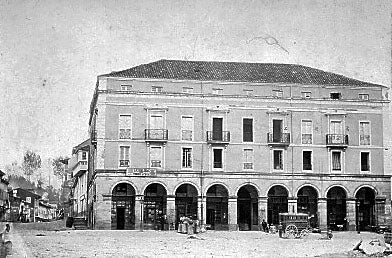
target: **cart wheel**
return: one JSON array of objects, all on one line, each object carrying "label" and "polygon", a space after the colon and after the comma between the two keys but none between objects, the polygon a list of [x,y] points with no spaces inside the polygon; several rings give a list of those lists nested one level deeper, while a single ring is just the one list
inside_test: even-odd
[{"label": "cart wheel", "polygon": [[292,224],[291,224],[287,226],[285,230],[286,235],[288,238],[292,238],[296,237],[297,233],[298,235],[298,230],[296,226]]},{"label": "cart wheel", "polygon": [[300,234],[301,237],[305,237],[305,236],[309,235],[309,230],[305,229],[303,229]]}]

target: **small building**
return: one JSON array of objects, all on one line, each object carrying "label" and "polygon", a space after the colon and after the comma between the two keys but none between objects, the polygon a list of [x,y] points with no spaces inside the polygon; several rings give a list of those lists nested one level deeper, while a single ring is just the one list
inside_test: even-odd
[{"label": "small building", "polygon": [[36,217],[36,221],[39,221],[46,222],[54,220],[57,216],[57,214],[56,210],[57,210],[56,206],[53,205],[48,203],[47,201],[40,200],[38,203],[38,207]]},{"label": "small building", "polygon": [[35,216],[38,212],[39,199],[41,199],[41,196],[31,191],[24,189],[20,188],[16,188],[9,191],[8,192],[10,204],[10,211],[9,220],[15,222],[15,221],[28,222],[35,222]]}]

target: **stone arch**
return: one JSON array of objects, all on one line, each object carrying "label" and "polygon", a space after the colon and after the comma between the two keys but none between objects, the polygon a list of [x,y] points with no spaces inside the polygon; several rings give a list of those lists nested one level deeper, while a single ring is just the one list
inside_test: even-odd
[{"label": "stone arch", "polygon": [[[228,213],[228,204],[229,192],[228,187],[224,184],[218,183],[210,184],[208,188],[206,188],[206,223],[210,225],[212,229],[223,230],[223,229],[227,230],[229,226],[228,223],[229,214]],[[220,192],[219,190],[220,186],[222,188]],[[210,189],[217,191],[215,192],[210,190]],[[210,191],[210,195],[209,192]]]},{"label": "stone arch", "polygon": [[244,186],[248,186],[246,185],[252,186],[256,189],[258,197],[260,197],[261,192],[259,188],[256,184],[249,182],[245,182],[247,183],[244,183],[238,186],[235,191],[235,196],[238,196],[238,191]]},{"label": "stone arch", "polygon": [[297,189],[295,193],[295,197],[298,197],[298,192],[304,187],[308,186],[314,188],[314,189],[317,193],[317,196],[320,197],[321,197],[321,193],[319,188],[314,185],[310,183],[306,183],[301,185],[297,188]]},{"label": "stone arch", "polygon": [[225,187],[226,191],[228,192],[228,196],[231,196],[231,193],[229,189],[230,189],[226,183],[222,182],[218,181],[220,182],[214,182],[207,185],[204,190],[204,196],[207,196],[207,192],[210,187],[214,185],[223,185],[221,186]]},{"label": "stone arch", "polygon": [[130,182],[124,181],[120,181],[115,184],[111,189],[111,229],[117,229],[121,230],[126,229],[135,229],[135,199],[136,191],[134,187]]},{"label": "stone arch", "polygon": [[292,195],[291,191],[290,191],[288,186],[284,184],[280,183],[276,183],[271,185],[270,185],[267,190],[265,196],[268,196],[269,191],[274,187],[276,186],[280,186],[286,189],[287,193],[289,198],[293,196]]},{"label": "stone arch", "polygon": [[112,195],[114,189],[118,184],[125,183],[129,184],[134,188],[135,194],[136,195],[140,194],[138,189],[133,183],[128,180],[122,180],[118,181],[114,183],[110,186],[110,192],[107,194]]},{"label": "stone arch", "polygon": [[200,196],[200,192],[201,192],[199,187],[194,183],[189,181],[185,181],[178,183],[174,188],[174,189],[172,193],[173,196],[177,195],[176,194],[177,189],[182,185],[184,184],[188,184],[194,186],[196,188],[198,196],[199,194]]},{"label": "stone arch", "polygon": [[349,198],[348,193],[346,188],[340,185],[334,185],[330,186],[326,192],[327,202],[327,224],[330,229],[335,230],[348,230],[347,215],[347,199]]},{"label": "stone arch", "polygon": [[297,212],[299,213],[303,213],[308,214],[309,218],[309,222],[311,227],[314,228],[318,227],[318,199],[320,196],[320,194],[318,190],[314,185],[310,184],[305,184],[298,188],[298,189],[296,193],[297,203]]},{"label": "stone arch", "polygon": [[144,195],[145,191],[146,191],[147,187],[153,184],[159,184],[163,186],[166,191],[167,194],[168,192],[168,188],[166,184],[161,181],[155,180],[153,181],[151,181],[144,185],[143,189],[141,193],[142,194]]},{"label": "stone arch", "polygon": [[338,187],[342,188],[345,192],[346,196],[346,198],[349,198],[350,194],[349,196],[350,191],[344,186],[339,184],[335,184],[328,186],[325,191],[324,195],[326,195],[323,197],[327,198],[327,197],[329,190],[333,188],[334,187]]},{"label": "stone arch", "polygon": [[250,183],[245,183],[237,189],[236,193],[237,199],[237,222],[239,230],[259,230],[259,225],[260,223],[258,213],[259,215],[258,207],[258,203],[259,191],[255,185]]},{"label": "stone arch", "polygon": [[143,209],[144,207],[143,216],[143,222],[146,229],[163,229],[164,225],[162,222],[162,217],[167,214],[167,186],[161,182],[153,181],[147,184],[144,188],[143,192],[144,196],[144,202]]},{"label": "stone arch", "polygon": [[356,198],[356,196],[359,190],[360,190],[365,187],[367,187],[373,190],[375,196],[379,195],[378,194],[378,192],[376,188],[377,187],[371,186],[373,185],[363,184],[356,188],[353,194],[353,197]]},{"label": "stone arch", "polygon": [[377,221],[378,214],[376,206],[376,200],[377,192],[374,187],[367,185],[363,185],[356,189],[354,197],[356,202],[356,220],[357,228],[362,231],[365,230],[371,230],[371,227],[375,226]]}]

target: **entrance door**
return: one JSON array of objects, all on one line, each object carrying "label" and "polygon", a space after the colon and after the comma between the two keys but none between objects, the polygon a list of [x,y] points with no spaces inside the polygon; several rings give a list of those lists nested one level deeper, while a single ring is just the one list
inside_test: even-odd
[{"label": "entrance door", "polygon": [[282,127],[283,121],[281,120],[273,120],[273,142],[280,142],[282,137]]},{"label": "entrance door", "polygon": [[211,225],[211,229],[214,229],[215,221],[215,210],[213,209],[207,209],[207,215],[206,213],[207,218],[206,219],[206,223]]},{"label": "entrance door", "polygon": [[117,229],[124,229],[125,223],[125,208],[123,207],[117,207],[116,211],[117,217]]},{"label": "entrance door", "polygon": [[213,123],[212,127],[213,133],[213,140],[220,141],[222,141],[223,122],[223,119],[221,118],[213,118]]}]

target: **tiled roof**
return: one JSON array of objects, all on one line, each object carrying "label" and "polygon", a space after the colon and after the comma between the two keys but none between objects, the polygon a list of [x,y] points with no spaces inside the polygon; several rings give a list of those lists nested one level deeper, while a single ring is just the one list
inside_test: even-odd
[{"label": "tiled roof", "polygon": [[373,87],[386,87],[384,86],[352,79],[341,75],[301,65],[291,64],[261,63],[225,62],[199,61],[163,60],[137,66],[126,70],[109,73],[101,76],[116,77],[139,78],[166,79],[185,80],[216,81],[247,82],[270,83],[297,84],[330,85],[341,85]]}]

